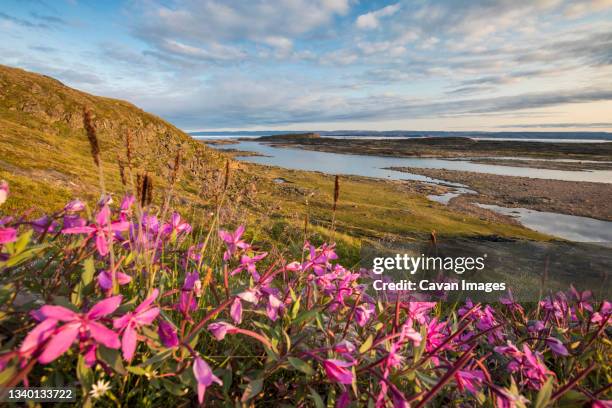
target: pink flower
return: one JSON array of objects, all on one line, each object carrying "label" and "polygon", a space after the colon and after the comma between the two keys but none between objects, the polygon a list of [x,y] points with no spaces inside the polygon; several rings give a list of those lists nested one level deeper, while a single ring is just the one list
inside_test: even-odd
[{"label": "pink flower", "polygon": [[79,212],[85,209],[85,205],[82,201],[77,199],[78,200],[69,201],[71,202],[67,203],[63,210],[66,212]]},{"label": "pink flower", "polygon": [[222,341],[227,334],[231,334],[236,333],[236,327],[228,323],[224,322],[215,322],[208,325],[208,329],[218,341]]},{"label": "pink flower", "polygon": [[24,358],[28,358],[37,350],[39,346],[43,344],[48,340],[55,330],[57,325],[57,320],[48,318],[39,324],[31,331],[28,334],[24,340],[19,350],[20,356]]},{"label": "pink flower", "polygon": [[242,321],[242,304],[240,300],[240,298],[236,297],[238,298],[235,298],[230,308],[230,315],[235,324],[240,324]]},{"label": "pink flower", "polygon": [[221,239],[225,242],[227,249],[224,254],[223,259],[226,261],[228,261],[238,248],[245,249],[250,246],[245,241],[241,240],[241,238],[245,230],[245,226],[241,225],[233,233],[222,230],[219,231],[219,235]]},{"label": "pink flower", "polygon": [[346,340],[344,340],[334,346],[333,349],[336,352],[342,354],[349,354],[353,353],[356,349],[355,345],[353,345],[350,341]]},{"label": "pink flower", "polygon": [[114,329],[122,329],[122,350],[125,361],[131,361],[137,346],[137,328],[151,324],[160,313],[160,308],[151,306],[157,297],[159,292],[158,289],[154,289],[152,293],[132,312],[127,313],[121,317],[114,320],[113,325]]},{"label": "pink flower", "polygon": [[421,324],[425,324],[428,316],[428,312],[438,304],[435,302],[429,302],[413,301],[409,301],[407,307],[407,313],[409,318],[415,320]]},{"label": "pink flower", "polygon": [[207,387],[209,386],[214,382],[219,385],[223,385],[222,381],[212,373],[210,366],[200,357],[196,357],[193,366],[193,371],[195,378],[197,382],[198,400],[201,405],[204,401],[204,397]]},{"label": "pink flower", "polygon": [[328,359],[323,362],[327,376],[333,381],[343,384],[352,384],[355,378],[352,370],[347,369],[355,364],[352,362],[348,362],[336,359]]},{"label": "pink flower", "polygon": [[591,322],[594,323],[600,323],[609,318],[609,317],[612,313],[612,303],[608,302],[609,301],[604,301],[599,311],[600,312],[595,312],[591,317]]},{"label": "pink flower", "polygon": [[[37,316],[45,320],[34,328],[28,336],[32,335],[28,343],[28,348],[32,347],[35,342],[39,346],[43,346],[43,351],[38,358],[39,362],[45,364],[53,361],[66,352],[78,337],[83,341],[91,337],[95,341],[109,348],[118,349],[121,344],[116,333],[98,322],[102,318],[114,312],[120,305],[123,296],[119,295],[101,301],[95,305],[86,314],[80,314],[61,306],[51,305],[42,306],[37,312]],[[52,337],[43,345],[42,341],[45,336],[46,331],[52,323],[45,323],[48,318],[54,323],[61,321],[67,323],[54,331]]]},{"label": "pink flower", "polygon": [[17,237],[17,230],[13,228],[0,228],[0,244],[4,244],[16,241]]},{"label": "pink flower", "polygon": [[164,320],[160,320],[158,326],[158,334],[162,343],[165,347],[172,348],[178,346],[179,342],[176,330],[171,324]]},{"label": "pink flower", "polygon": [[[107,291],[112,289],[112,279],[111,272],[106,270],[102,270],[98,275],[97,279],[99,286],[103,289]],[[116,276],[117,283],[122,286],[127,284],[131,282],[132,278],[128,275],[124,273],[117,271]]]},{"label": "pink flower", "polygon": [[403,341],[409,340],[413,343],[415,347],[419,346],[422,340],[420,333],[416,332],[412,326],[412,321],[409,320],[407,323],[402,326],[402,330],[400,338],[402,342]]},{"label": "pink flower", "polygon": [[96,222],[87,226],[67,228],[62,231],[65,234],[87,234],[87,239],[95,237],[97,250],[101,256],[107,255],[109,251],[108,244],[108,240],[113,238],[113,233],[123,231],[129,229],[129,222],[110,222],[110,208],[105,204],[96,216]]},{"label": "pink flower", "polygon": [[363,303],[355,309],[355,318],[357,322],[360,327],[364,327],[373,315],[375,311],[375,306],[370,303]]},{"label": "pink flower", "polygon": [[197,310],[197,303],[196,299],[199,293],[197,292],[198,288],[201,288],[199,279],[199,275],[197,271],[195,271],[186,275],[179,299],[179,303],[175,307],[186,315],[190,314],[189,312]]},{"label": "pink flower", "polygon": [[178,213],[174,212],[171,217],[170,223],[164,224],[162,228],[162,233],[166,235],[170,235],[175,232],[178,235],[182,233],[189,233],[192,229],[190,225],[182,219]]},{"label": "pink flower", "polygon": [[480,370],[459,370],[455,375],[455,379],[457,383],[459,390],[462,392],[467,389],[472,395],[476,395],[480,390],[485,379],[484,373]]},{"label": "pink flower", "polygon": [[548,337],[545,341],[546,344],[551,350],[554,354],[562,356],[568,356],[569,354],[567,349],[561,341],[556,338],[552,337]]},{"label": "pink flower", "polygon": [[348,408],[351,402],[350,393],[347,391],[345,391],[336,402],[335,408]]},{"label": "pink flower", "polygon": [[0,205],[2,205],[7,200],[9,193],[9,186],[7,182],[3,180],[1,181],[0,182]]},{"label": "pink flower", "polygon": [[282,302],[274,295],[273,294],[269,294],[268,299],[268,304],[266,308],[266,313],[269,319],[273,321],[274,321],[278,320],[279,312],[283,306]]},{"label": "pink flower", "polygon": [[86,221],[82,218],[75,214],[65,214],[63,220],[63,228],[65,229],[78,227],[82,227],[86,225]]},{"label": "pink flower", "polygon": [[251,288],[246,291],[241,293],[237,295],[240,299],[253,304],[257,304],[261,295],[261,293],[256,289]]},{"label": "pink flower", "polygon": [[50,233],[54,232],[58,224],[47,216],[45,215],[41,217],[32,221],[31,224],[34,231],[40,234],[45,232],[45,231]]},{"label": "pink flower", "polygon": [[122,200],[121,204],[120,205],[120,221],[128,221],[130,213],[131,213],[131,208],[133,205],[135,201],[135,197],[131,194],[126,194]]},{"label": "pink flower", "polygon": [[245,269],[251,274],[256,282],[259,282],[260,276],[256,269],[256,263],[261,260],[267,256],[266,252],[250,257],[246,255],[241,255],[240,266],[231,272],[232,276],[240,272]]}]

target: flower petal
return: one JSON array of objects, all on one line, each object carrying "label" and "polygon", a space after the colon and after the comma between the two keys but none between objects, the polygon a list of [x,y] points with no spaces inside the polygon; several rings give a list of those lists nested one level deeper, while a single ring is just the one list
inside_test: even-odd
[{"label": "flower petal", "polygon": [[69,349],[77,337],[81,326],[81,322],[73,322],[65,325],[58,329],[46,346],[44,350],[39,357],[38,361],[43,364],[47,364],[55,360]]},{"label": "flower petal", "polygon": [[102,317],[112,313],[118,308],[122,300],[122,295],[117,295],[106,299],[101,301],[92,307],[87,314],[87,318],[92,320],[96,320]]}]

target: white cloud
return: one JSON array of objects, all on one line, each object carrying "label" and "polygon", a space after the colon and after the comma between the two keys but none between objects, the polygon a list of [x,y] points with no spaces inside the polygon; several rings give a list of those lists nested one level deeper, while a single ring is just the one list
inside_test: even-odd
[{"label": "white cloud", "polygon": [[380,18],[384,17],[391,16],[398,12],[401,4],[397,3],[392,5],[387,6],[381,9],[358,16],[355,24],[358,28],[363,29],[374,29],[379,27],[380,22]]}]

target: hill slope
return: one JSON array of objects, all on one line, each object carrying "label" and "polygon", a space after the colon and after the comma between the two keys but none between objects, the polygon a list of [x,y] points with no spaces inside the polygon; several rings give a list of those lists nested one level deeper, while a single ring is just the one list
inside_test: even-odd
[{"label": "hill slope", "polygon": [[90,148],[83,126],[83,110],[86,106],[92,111],[100,145],[102,164],[107,190],[117,193],[122,191],[119,162],[126,163],[126,134],[130,130],[134,170],[133,175],[150,173],[157,193],[153,201],[159,201],[163,189],[168,187],[168,182],[178,150],[181,150],[181,177],[177,188],[183,200],[199,201],[204,179],[223,167],[224,158],[220,154],[196,141],[172,125],[124,101],[95,96],[70,88],[55,79],[21,70],[0,65],[0,178],[10,181],[13,197],[10,205],[21,208],[33,206],[50,211],[75,196],[91,200],[100,197],[98,177],[90,152]]}]

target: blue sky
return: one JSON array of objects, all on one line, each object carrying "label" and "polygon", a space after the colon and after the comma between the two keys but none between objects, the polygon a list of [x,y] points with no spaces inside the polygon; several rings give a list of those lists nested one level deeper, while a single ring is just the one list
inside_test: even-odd
[{"label": "blue sky", "polygon": [[126,99],[188,130],[240,129],[515,130],[612,130],[612,0],[448,0],[444,1],[270,0],[129,1],[5,0],[0,3],[0,62],[53,76],[71,86],[96,94]]}]

